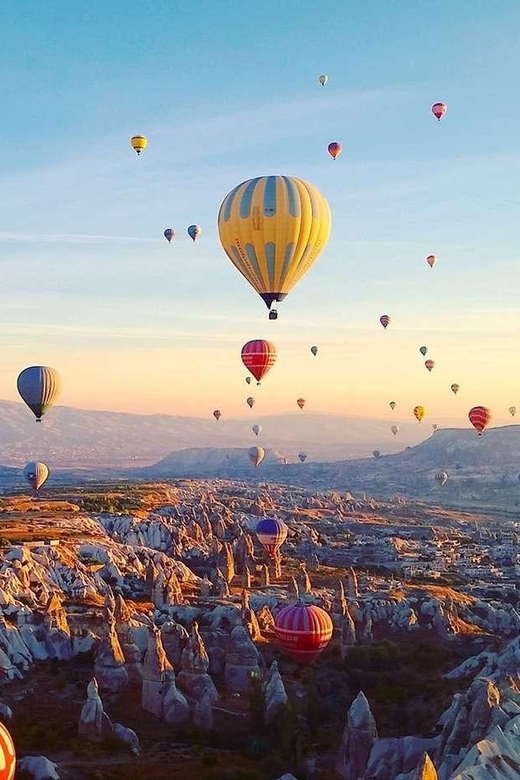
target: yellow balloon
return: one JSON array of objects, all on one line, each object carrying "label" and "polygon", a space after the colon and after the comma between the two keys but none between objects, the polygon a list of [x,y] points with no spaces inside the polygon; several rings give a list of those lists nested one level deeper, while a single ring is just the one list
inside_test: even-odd
[{"label": "yellow balloon", "polygon": [[282,300],[314,263],[327,244],[331,229],[331,215],[329,206],[323,195],[312,184],[296,178],[285,176],[267,176],[248,180],[235,187],[226,197],[221,206],[218,219],[218,227],[221,244],[234,265],[260,295],[269,309],[273,302]]},{"label": "yellow balloon", "polygon": [[425,415],[426,414],[426,410],[424,406],[416,406],[413,411],[414,415],[419,422],[421,422]]},{"label": "yellow balloon", "polygon": [[146,136],[137,135],[131,138],[131,145],[138,155],[146,148],[148,142]]}]

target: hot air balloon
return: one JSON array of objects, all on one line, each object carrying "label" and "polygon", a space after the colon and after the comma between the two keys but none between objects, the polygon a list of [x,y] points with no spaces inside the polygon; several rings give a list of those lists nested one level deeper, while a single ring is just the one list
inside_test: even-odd
[{"label": "hot air balloon", "polygon": [[137,135],[131,138],[131,145],[138,155],[146,148],[148,142],[146,137],[141,135]]},{"label": "hot air balloon", "polygon": [[432,427],[434,433],[438,428],[438,425],[437,424],[433,424]]},{"label": "hot air balloon", "polygon": [[314,186],[299,179],[285,176],[269,176],[252,179],[239,184],[227,195],[221,206],[218,219],[218,227],[221,244],[234,265],[262,298],[269,310],[275,301],[282,301],[294,286],[314,263],[327,244],[331,227],[331,214],[327,201]]},{"label": "hot air balloon", "polygon": [[303,409],[306,403],[306,400],[302,398],[298,398],[296,402],[300,409]]},{"label": "hot air balloon", "polygon": [[391,323],[391,318],[387,315],[382,315],[380,318],[380,322],[384,329],[386,330],[387,326]]},{"label": "hot air balloon", "polygon": [[217,421],[220,419],[221,415],[221,411],[218,409],[217,409],[213,411],[213,415]]},{"label": "hot air balloon", "polygon": [[168,228],[164,230],[164,236],[169,243],[171,243],[172,239],[175,237],[175,233],[174,229],[170,228]]},{"label": "hot air balloon", "polygon": [[262,429],[260,425],[256,424],[252,426],[252,430],[256,436],[258,436]]},{"label": "hot air balloon", "polygon": [[512,417],[514,417],[516,413],[516,406],[512,406],[510,407],[509,408],[509,412]]},{"label": "hot air balloon", "polygon": [[60,376],[56,370],[50,367],[42,366],[32,366],[23,370],[18,377],[17,382],[18,391],[23,400],[35,415],[37,422],[41,422],[41,418],[52,405],[58,397],[61,387],[61,380]]},{"label": "hot air balloon", "polygon": [[32,488],[37,492],[47,479],[49,475],[49,470],[46,464],[38,461],[39,462],[31,462],[27,463],[23,470],[23,475]]},{"label": "hot air balloon", "polygon": [[415,416],[419,423],[421,422],[424,417],[426,413],[426,410],[424,406],[416,406],[413,411],[414,416]]},{"label": "hot air balloon", "polygon": [[318,352],[318,347],[316,346],[311,346],[310,350],[313,355],[316,356]]},{"label": "hot air balloon", "polygon": [[435,362],[433,360],[429,359],[425,361],[425,366],[428,370],[430,373],[435,366]]},{"label": "hot air balloon", "polygon": [[426,356],[428,349],[426,346],[421,346],[419,350],[422,355],[425,356]]},{"label": "hot air balloon", "polygon": [[446,114],[447,110],[447,105],[443,102],[437,102],[432,105],[431,110],[434,116],[440,121],[442,117]]},{"label": "hot air balloon", "polygon": [[252,409],[255,403],[255,399],[252,397],[248,397],[246,400],[246,402],[249,406]]},{"label": "hot air balloon", "polygon": [[270,342],[265,340],[260,339],[247,342],[243,347],[241,353],[242,360],[247,369],[251,372],[257,381],[260,385],[260,381],[275,363],[277,355],[274,345]]},{"label": "hot air balloon", "polygon": [[307,454],[304,452],[300,452],[298,455],[299,458],[302,463],[307,459]]},{"label": "hot air balloon", "polygon": [[247,376],[245,379],[245,380],[248,385],[251,384],[251,377]]},{"label": "hot air balloon", "polygon": [[391,401],[390,400],[389,405],[392,411],[394,410],[396,406],[396,402],[395,401]]},{"label": "hot air balloon", "polygon": [[325,648],[331,640],[333,631],[333,623],[328,613],[319,606],[298,603],[282,608],[276,617],[274,629],[277,639],[282,646],[294,659],[303,664],[310,664]]},{"label": "hot air balloon", "polygon": [[328,151],[331,156],[335,159],[340,155],[342,151],[342,147],[340,143],[338,142],[331,142],[328,146]]},{"label": "hot air balloon", "polygon": [[261,519],[256,526],[256,534],[259,541],[270,557],[274,557],[281,546],[284,542],[287,536],[288,529],[283,520],[277,518],[267,517]]},{"label": "hot air balloon", "polygon": [[396,436],[399,431],[399,427],[396,425],[392,425],[391,428],[392,433]]},{"label": "hot air balloon", "polygon": [[318,80],[322,87],[325,86],[328,81],[328,76],[325,74],[323,74],[319,76]]},{"label": "hot air balloon", "polygon": [[491,411],[487,408],[482,406],[476,406],[471,409],[468,414],[469,420],[480,435],[481,435],[488,425],[492,417]]},{"label": "hot air balloon", "polygon": [[258,467],[263,460],[265,456],[265,451],[263,448],[254,446],[249,449],[248,454],[250,460],[254,467]]},{"label": "hot air balloon", "polygon": [[451,385],[451,391],[456,395],[458,392],[460,388],[460,385],[456,383],[455,383]]},{"label": "hot air balloon", "polygon": [[373,456],[376,460],[377,459],[381,457],[381,452],[378,450],[374,450],[373,452]]},{"label": "hot air balloon", "polygon": [[437,261],[437,259],[435,255],[429,255],[426,259],[427,264],[431,267],[432,269]]},{"label": "hot air balloon", "polygon": [[14,742],[10,734],[4,725],[0,722],[0,780],[14,780],[16,769],[16,758]]},{"label": "hot air balloon", "polygon": [[435,474],[435,479],[439,484],[442,487],[446,484],[449,478],[449,476],[447,472],[446,471],[442,471]]},{"label": "hot air balloon", "polygon": [[200,226],[196,225],[191,225],[187,228],[187,232],[190,237],[195,242],[197,238],[201,235],[202,230]]}]

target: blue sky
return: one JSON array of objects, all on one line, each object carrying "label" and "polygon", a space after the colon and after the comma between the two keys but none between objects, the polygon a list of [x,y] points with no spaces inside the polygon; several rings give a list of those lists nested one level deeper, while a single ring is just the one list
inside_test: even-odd
[{"label": "blue sky", "polygon": [[[426,404],[436,419],[455,418],[465,425],[467,409],[476,402],[491,406],[498,422],[520,398],[517,362],[519,292],[518,247],[520,109],[518,95],[520,5],[513,2],[365,2],[349,10],[331,2],[99,2],[6,2],[0,8],[0,82],[2,86],[0,256],[3,283],[0,288],[0,397],[16,399],[15,378],[24,365],[41,362],[58,367],[64,378],[63,403],[91,408],[204,415],[219,405],[228,416],[244,412],[245,387],[238,349],[251,337],[272,338],[281,357],[264,385],[259,413],[292,410],[294,398],[304,394],[313,409],[379,416],[387,413],[388,394],[396,397],[404,417],[417,402]],[[278,323],[269,323],[262,303],[226,259],[217,239],[216,218],[221,199],[241,180],[270,172],[294,175],[314,182],[330,201],[334,228],[327,251],[281,307]],[[139,159],[129,147],[129,137],[144,132],[150,145]],[[423,368],[417,348],[426,343],[437,364],[431,375]],[[430,105],[439,99],[448,102],[448,113],[440,124],[430,115]],[[343,155],[333,162],[325,150],[332,139],[343,143]],[[193,222],[202,225],[203,236],[193,245],[184,230]],[[308,346],[320,344],[319,370],[309,364]],[[161,236],[167,226],[178,234],[170,248]],[[386,333],[377,324],[383,312],[394,320]],[[433,272],[423,262],[430,252],[440,257]],[[448,385],[461,383],[456,408]],[[330,75],[325,89],[316,82],[320,72]]]}]

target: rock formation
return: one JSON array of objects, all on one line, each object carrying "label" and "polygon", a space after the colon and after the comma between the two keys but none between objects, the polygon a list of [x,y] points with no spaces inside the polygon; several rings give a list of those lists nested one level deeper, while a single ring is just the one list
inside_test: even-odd
[{"label": "rock formation", "polygon": [[210,691],[207,689],[196,703],[193,714],[193,724],[197,727],[206,730],[212,730],[213,726],[213,720],[212,699]]},{"label": "rock formation", "polygon": [[160,632],[154,626],[150,632],[148,645],[143,665],[143,675],[141,705],[143,709],[168,722],[178,725],[185,723],[189,716],[189,706],[185,696],[176,688],[174,671],[166,656],[162,643]]},{"label": "rock formation", "polygon": [[105,626],[105,631],[97,651],[94,666],[94,673],[97,681],[101,689],[105,689],[113,692],[117,692],[121,690],[128,684],[129,680],[128,673],[125,666],[125,659],[122,650],[115,628],[115,622],[113,618]]},{"label": "rock formation", "polygon": [[336,771],[343,780],[350,780],[362,778],[365,772],[370,753],[378,737],[376,725],[368,701],[361,691],[350,707],[347,718],[347,723],[343,732],[342,743],[336,761]]},{"label": "rock formation", "polygon": [[201,698],[204,693],[208,692],[212,702],[216,702],[218,698],[218,694],[212,679],[208,673],[209,663],[209,657],[202,638],[199,632],[197,623],[194,622],[188,642],[182,653],[181,661],[182,669],[178,676],[179,687],[189,695],[197,700]]},{"label": "rock formation", "polygon": [[92,741],[100,741],[103,736],[103,705],[98,690],[97,680],[93,676],[87,687],[87,698],[82,708],[79,719],[78,726],[78,733],[80,737]]},{"label": "rock formation", "polygon": [[228,648],[226,656],[225,669],[224,675],[226,688],[232,692],[244,693],[249,690],[250,678],[252,672],[259,674],[260,670],[259,666],[260,656],[259,652],[254,644],[251,640],[247,631],[243,626],[236,626],[232,631],[228,641]]},{"label": "rock formation", "polygon": [[270,668],[267,682],[265,688],[265,717],[268,724],[272,722],[281,708],[287,704],[288,699],[284,684],[278,668],[277,662],[273,661]]}]

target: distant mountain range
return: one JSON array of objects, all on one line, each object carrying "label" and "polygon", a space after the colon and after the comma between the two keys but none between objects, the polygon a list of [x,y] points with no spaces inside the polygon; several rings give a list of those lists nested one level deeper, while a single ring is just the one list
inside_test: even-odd
[{"label": "distant mountain range", "polygon": [[[173,452],[191,448],[231,449],[248,447],[257,444],[276,451],[294,462],[301,450],[308,453],[309,459],[324,461],[363,457],[376,448],[388,453],[396,452],[404,446],[417,443],[432,432],[430,426],[399,420],[389,413],[387,420],[369,419],[307,412],[261,417],[252,412],[247,418],[219,420],[165,415],[142,415],[59,407],[54,407],[44,418],[42,425],[37,425],[31,412],[21,403],[0,401],[0,463],[13,466],[20,465],[31,459],[44,459],[54,468],[119,468],[152,464]],[[254,436],[251,427],[255,422],[263,426],[259,437]],[[389,428],[396,421],[400,428],[399,436],[393,436]]]}]

